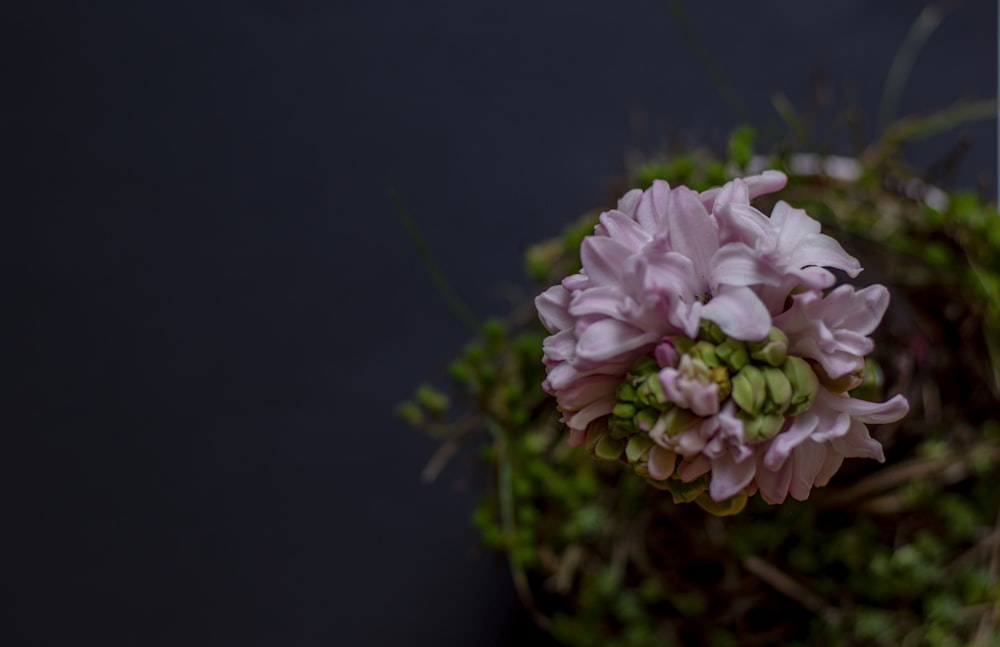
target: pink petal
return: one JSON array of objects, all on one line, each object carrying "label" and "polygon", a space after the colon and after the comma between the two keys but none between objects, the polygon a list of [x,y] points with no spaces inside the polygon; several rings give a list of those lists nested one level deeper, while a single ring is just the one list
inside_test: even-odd
[{"label": "pink petal", "polygon": [[710,497],[716,501],[723,501],[741,492],[750,482],[754,477],[756,470],[756,461],[750,458],[737,462],[727,451],[712,461],[712,475],[709,490]]},{"label": "pink petal", "polygon": [[816,429],[820,422],[820,419],[811,409],[792,418],[791,423],[787,429],[780,432],[770,440],[763,458],[763,465],[768,469],[774,471],[780,469],[785,463],[793,449],[805,441]]},{"label": "pink petal", "polygon": [[673,250],[691,259],[694,266],[695,276],[699,282],[706,283],[711,269],[710,261],[719,247],[718,229],[714,220],[698,199],[698,194],[683,186],[670,191],[667,201],[667,224],[671,246]]},{"label": "pink petal", "polygon": [[581,262],[585,272],[594,285],[619,284],[625,261],[634,253],[627,246],[620,242],[611,238],[596,236],[588,236],[583,241],[581,247]]},{"label": "pink petal", "polygon": [[630,217],[624,213],[615,210],[603,213],[600,217],[600,221],[609,236],[621,242],[634,251],[640,251],[653,237]]},{"label": "pink petal", "polygon": [[644,333],[640,330],[626,323],[610,319],[605,319],[592,324],[583,333],[578,340],[576,351],[577,357],[597,362],[614,358],[654,343],[659,340],[660,336],[654,333]]},{"label": "pink petal", "polygon": [[701,317],[717,324],[726,335],[743,341],[758,341],[764,339],[770,331],[772,321],[770,314],[758,297],[747,287],[724,287],[701,310]]},{"label": "pink petal", "polygon": [[807,499],[826,458],[827,449],[821,445],[810,441],[797,447],[792,457],[791,479],[789,485],[789,492],[795,500],[803,501]]},{"label": "pink petal", "polygon": [[548,331],[553,333],[571,328],[573,324],[573,319],[567,311],[571,293],[560,285],[554,285],[536,297],[535,305],[542,323]]}]

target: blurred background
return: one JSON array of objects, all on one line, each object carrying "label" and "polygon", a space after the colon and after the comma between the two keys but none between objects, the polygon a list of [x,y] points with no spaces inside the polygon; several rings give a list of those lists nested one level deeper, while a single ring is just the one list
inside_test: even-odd
[{"label": "blurred background", "polygon": [[[752,122],[763,150],[787,138],[788,127],[773,106],[776,93],[817,124],[814,142],[824,152],[856,153],[847,131],[827,127],[850,108],[869,137],[876,131],[887,72],[924,4],[907,0],[832,3],[676,1],[510,3],[292,0],[287,2],[31,3],[12,18],[2,124],[8,221],[2,257],[6,273],[6,444],[2,456],[7,606],[6,645],[58,645],[510,645],[542,640],[519,609],[503,559],[481,547],[469,515],[487,480],[471,443],[430,486],[418,478],[436,446],[393,417],[393,408],[421,380],[443,380],[448,359],[471,333],[436,290],[388,195],[395,190],[444,274],[476,317],[502,313],[535,290],[520,278],[523,248],[613,198],[629,159],[695,143],[721,149],[733,127]],[[988,0],[949,3],[942,21],[917,54],[893,117],[997,94],[997,5]],[[964,146],[953,185],[995,192],[997,124],[990,122],[962,126],[909,151],[915,166],[924,169]]]}]

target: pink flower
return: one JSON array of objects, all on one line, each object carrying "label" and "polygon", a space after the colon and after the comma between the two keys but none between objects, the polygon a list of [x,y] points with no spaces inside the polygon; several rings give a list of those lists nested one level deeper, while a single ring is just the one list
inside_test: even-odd
[{"label": "pink flower", "polygon": [[556,398],[574,446],[608,436],[599,453],[609,455],[635,435],[642,439],[630,453],[650,479],[693,483],[706,479],[707,493],[715,502],[758,489],[767,501],[782,501],[788,493],[803,499],[814,484],[825,484],[846,456],[868,456],[881,460],[881,449],[868,435],[865,421],[890,421],[905,416],[907,404],[900,396],[880,405],[851,399],[842,392],[853,386],[873,346],[869,337],[885,312],[889,292],[879,285],[859,290],[844,285],[823,296],[835,279],[828,267],[856,276],[862,268],[804,212],[779,201],[769,218],[750,205],[752,197],[784,187],[785,176],[770,171],[701,193],[656,180],[648,190],[627,192],[615,209],[602,214],[594,233],[581,243],[581,269],[535,299],[540,319],[552,335],[544,341],[545,389]]}]

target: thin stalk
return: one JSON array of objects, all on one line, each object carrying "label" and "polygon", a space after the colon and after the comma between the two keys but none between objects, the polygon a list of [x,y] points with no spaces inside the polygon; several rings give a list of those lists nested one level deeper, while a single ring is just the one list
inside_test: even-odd
[{"label": "thin stalk", "polygon": [[454,290],[438,265],[420,233],[415,223],[402,203],[395,190],[390,188],[389,195],[395,209],[397,216],[407,232],[429,276],[439,293],[445,300],[455,315],[464,323],[473,330],[478,330],[479,325],[475,316]]}]

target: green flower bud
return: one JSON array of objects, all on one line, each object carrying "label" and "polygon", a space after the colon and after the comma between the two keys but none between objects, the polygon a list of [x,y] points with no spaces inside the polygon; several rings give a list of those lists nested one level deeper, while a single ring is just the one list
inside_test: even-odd
[{"label": "green flower bud", "polygon": [[705,491],[694,500],[702,509],[711,514],[717,516],[729,516],[737,514],[744,509],[749,498],[745,492],[741,492],[721,502],[715,502]]},{"label": "green flower bud", "polygon": [[614,406],[612,413],[615,417],[632,420],[636,413],[636,407],[634,404],[626,402],[620,402]]},{"label": "green flower bud", "polygon": [[790,382],[781,369],[770,366],[766,366],[761,369],[765,380],[767,393],[767,399],[762,410],[766,413],[784,413],[787,409],[790,403],[792,395],[792,388]]},{"label": "green flower bud", "polygon": [[775,413],[776,414],[762,414],[751,417],[740,416],[744,423],[744,439],[750,443],[754,443],[761,442],[770,438],[777,434],[781,429],[784,423],[785,419],[783,415]]},{"label": "green flower bud", "polygon": [[631,378],[641,379],[659,370],[659,366],[655,359],[650,355],[643,355],[636,359],[629,372]]},{"label": "green flower bud", "polygon": [[717,324],[706,319],[702,319],[699,323],[699,331],[698,338],[715,344],[721,343],[726,337]]},{"label": "green flower bud", "polygon": [[649,431],[649,436],[655,441],[662,439],[664,435],[670,436],[674,436],[684,432],[692,428],[701,421],[701,418],[687,410],[676,407],[672,407],[663,413],[659,418],[653,428]]},{"label": "green flower bud", "polygon": [[724,401],[729,396],[731,388],[729,377],[729,372],[725,366],[719,366],[709,370],[710,379],[718,385],[718,398],[720,402]]},{"label": "green flower bud", "polygon": [[657,373],[653,373],[645,378],[638,386],[636,390],[636,402],[645,406],[660,406],[670,403],[662,387]]},{"label": "green flower bud", "polygon": [[620,385],[617,391],[617,399],[621,402],[634,402],[636,398],[635,388],[627,381]]},{"label": "green flower bud", "polygon": [[666,484],[666,489],[672,493],[674,503],[687,503],[695,500],[708,490],[708,482],[707,478],[703,476],[688,483],[683,482],[678,479],[671,478],[661,482]]},{"label": "green flower bud", "polygon": [[685,336],[676,336],[671,340],[678,355],[687,354],[696,342]]},{"label": "green flower bud", "polygon": [[819,388],[819,380],[807,361],[799,357],[789,356],[782,367],[782,371],[789,380],[792,388],[792,395],[787,413],[789,415],[797,415],[811,407]]},{"label": "green flower bud", "polygon": [[750,362],[749,356],[744,342],[727,337],[724,341],[717,345],[715,351],[718,358],[732,371],[737,371],[741,369]]},{"label": "green flower bud", "polygon": [[619,439],[623,439],[633,435],[636,433],[635,425],[632,419],[619,418],[614,416],[607,417],[607,427],[608,433],[612,438]]},{"label": "green flower bud", "polygon": [[625,450],[626,457],[629,463],[636,463],[640,461],[644,463],[650,449],[654,443],[648,437],[638,434],[631,437],[628,441]]},{"label": "green flower bud", "polygon": [[705,341],[697,341],[688,354],[697,359],[701,360],[702,363],[708,367],[715,367],[720,366],[720,361],[716,354],[715,346],[709,342]]},{"label": "green flower bud", "polygon": [[660,410],[652,407],[648,407],[637,412],[633,420],[635,427],[641,431],[648,432],[653,428],[661,412]]},{"label": "green flower bud", "polygon": [[779,328],[772,327],[767,338],[760,342],[756,342],[748,344],[751,358],[768,364],[775,367],[781,366],[784,362],[787,356],[788,344],[788,338]]},{"label": "green flower bud", "polygon": [[617,461],[620,457],[626,446],[626,442],[622,439],[617,439],[613,438],[609,435],[604,435],[594,444],[593,455],[600,460]]},{"label": "green flower bud", "polygon": [[766,398],[766,384],[763,374],[760,369],[749,363],[732,378],[732,398],[741,409],[751,415],[755,416],[759,413]]}]

